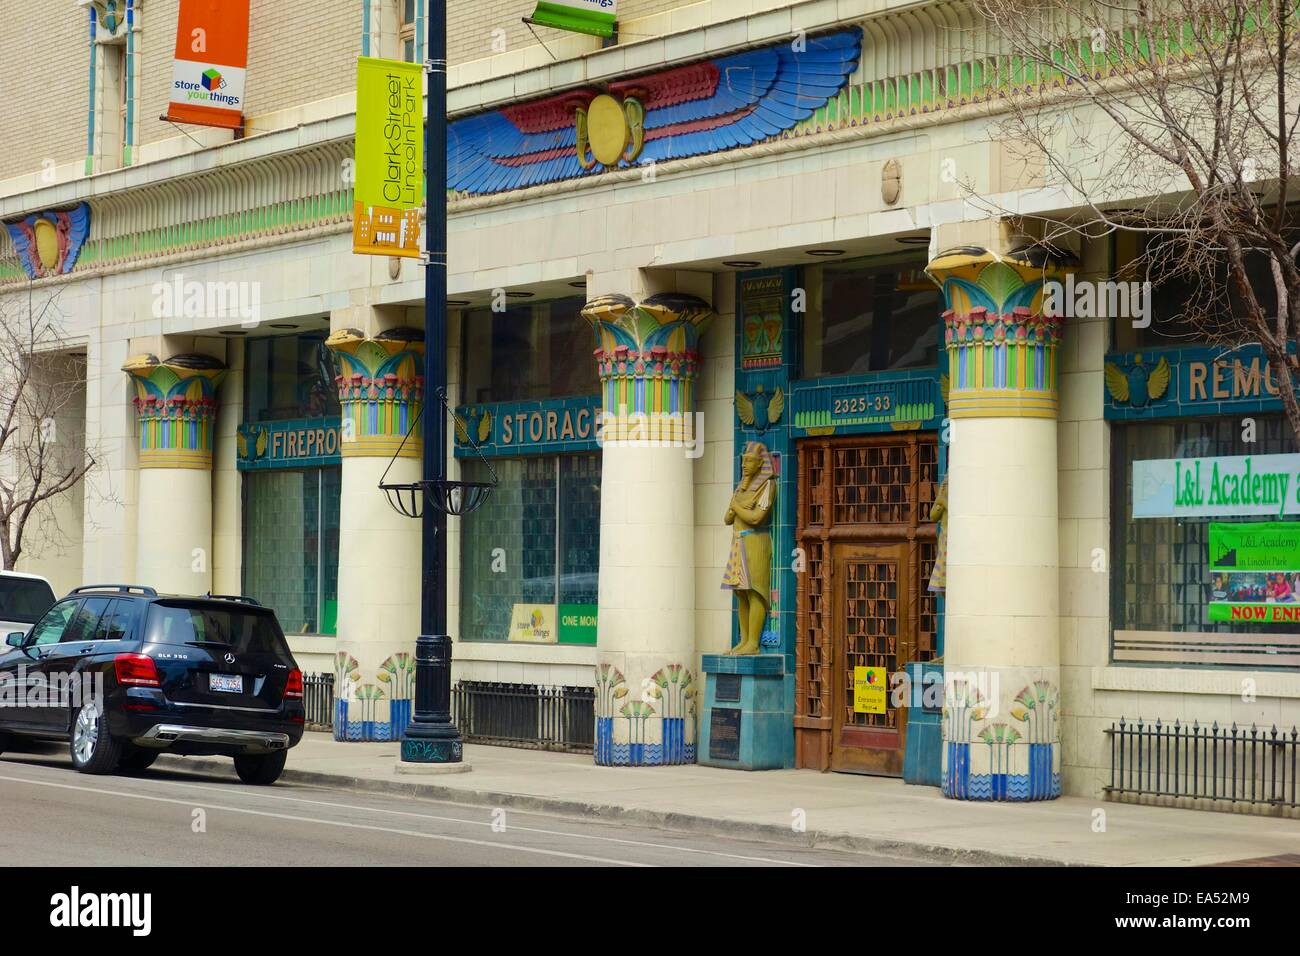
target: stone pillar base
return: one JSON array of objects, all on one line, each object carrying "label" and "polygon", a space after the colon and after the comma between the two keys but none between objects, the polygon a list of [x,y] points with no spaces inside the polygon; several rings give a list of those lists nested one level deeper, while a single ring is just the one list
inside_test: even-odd
[{"label": "stone pillar base", "polygon": [[784,654],[764,654],[740,656],[710,654],[702,656],[702,669],[706,676],[705,701],[699,730],[700,742],[699,763],[710,766],[743,770],[783,769],[786,765],[787,741],[791,734],[791,715],[786,709]]}]

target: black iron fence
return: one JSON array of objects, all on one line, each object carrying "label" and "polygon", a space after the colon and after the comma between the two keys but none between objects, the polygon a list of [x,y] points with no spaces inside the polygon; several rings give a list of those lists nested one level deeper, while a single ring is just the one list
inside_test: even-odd
[{"label": "black iron fence", "polygon": [[330,674],[305,674],[303,680],[304,687],[305,723],[309,729],[331,730],[333,726],[334,704],[334,676]]},{"label": "black iron fence", "polygon": [[[459,681],[452,691],[453,719],[467,742],[585,753],[592,753],[594,736],[594,689],[589,687],[553,686],[497,682]],[[334,711],[334,676],[329,674],[304,675],[305,722],[310,729],[332,730]]]},{"label": "black iron fence", "polygon": [[1294,726],[1289,733],[1256,728],[1221,728],[1216,722],[1209,725],[1136,721],[1121,720],[1106,731],[1111,750],[1111,777],[1105,793],[1157,798],[1157,802],[1176,803],[1182,800],[1224,801],[1261,807],[1297,808],[1297,755],[1300,750],[1300,734]]},{"label": "black iron fence", "polygon": [[589,687],[551,686],[497,682],[459,681],[453,689],[453,718],[467,742],[586,753],[592,752],[594,737],[594,689]]}]

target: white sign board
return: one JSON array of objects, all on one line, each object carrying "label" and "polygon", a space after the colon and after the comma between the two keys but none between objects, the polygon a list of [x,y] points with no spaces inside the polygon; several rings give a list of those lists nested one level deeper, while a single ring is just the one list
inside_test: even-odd
[{"label": "white sign board", "polygon": [[1279,454],[1149,460],[1133,462],[1132,513],[1134,518],[1267,515],[1276,517],[1300,514],[1300,454]]}]

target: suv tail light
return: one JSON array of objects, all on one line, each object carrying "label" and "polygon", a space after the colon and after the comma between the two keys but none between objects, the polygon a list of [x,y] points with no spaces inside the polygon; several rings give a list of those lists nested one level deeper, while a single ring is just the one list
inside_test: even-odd
[{"label": "suv tail light", "polygon": [[117,654],[114,659],[115,676],[119,684],[138,686],[160,687],[160,680],[154,660],[145,654]]},{"label": "suv tail light", "polygon": [[285,699],[302,699],[304,695],[303,675],[299,669],[295,668],[289,672],[284,693]]}]

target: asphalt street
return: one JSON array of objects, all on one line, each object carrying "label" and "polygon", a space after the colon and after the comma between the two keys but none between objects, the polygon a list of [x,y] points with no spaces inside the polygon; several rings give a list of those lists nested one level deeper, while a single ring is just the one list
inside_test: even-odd
[{"label": "asphalt street", "polygon": [[566,816],[381,795],[287,783],[255,788],[216,775],[156,769],[130,775],[94,776],[75,773],[64,748],[41,753],[6,753],[0,761],[0,864],[78,866],[127,865],[446,866],[907,866],[915,861],[843,851],[598,821]]}]

